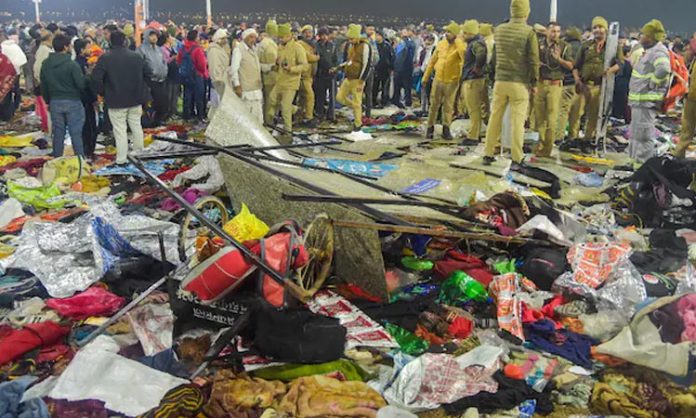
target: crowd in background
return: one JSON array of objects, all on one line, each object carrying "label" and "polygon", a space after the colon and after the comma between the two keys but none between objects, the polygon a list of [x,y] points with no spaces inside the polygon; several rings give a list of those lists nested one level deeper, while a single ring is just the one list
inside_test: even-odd
[{"label": "crowd in background", "polygon": [[[293,124],[313,127],[325,120],[335,121],[336,101],[352,110],[355,130],[362,128],[363,116],[369,117],[372,109],[392,105],[402,108],[412,107],[416,98],[424,113],[431,109],[426,137],[432,138],[435,121],[443,122],[443,138],[452,138],[448,127],[453,117],[468,115],[473,121],[466,138],[480,141],[482,125],[489,121],[491,90],[495,80],[494,25],[473,20],[439,29],[431,25],[407,25],[397,30],[370,25],[326,26],[279,24],[272,20],[263,25],[242,23],[237,25],[190,26],[152,21],[138,35],[131,22],[29,25],[13,22],[0,30],[0,120],[9,121],[21,103],[22,94],[36,95],[35,108],[43,130],[53,135],[53,156],[62,156],[64,137],[69,133],[75,153],[88,157],[92,156],[99,133],[113,134],[118,148],[117,164],[125,164],[129,146],[128,131],[134,151],[143,148],[143,127],[158,126],[174,117],[203,122],[224,103],[223,97],[233,91],[258,121],[270,124],[282,120],[286,132],[292,132]],[[553,105],[529,103],[526,123],[544,122],[550,141],[579,136],[579,123],[585,111],[584,95],[576,94],[575,81],[581,81],[574,72],[581,47],[597,38],[596,22],[585,32],[575,27],[563,28],[555,23],[534,26],[535,36],[550,49],[540,51],[542,77],[550,59],[557,67],[548,84],[558,87]],[[632,68],[644,52],[638,33],[621,34],[613,116],[630,122],[628,99]],[[660,37],[660,43],[690,63],[696,55],[696,33],[692,39]],[[550,123],[549,111],[557,121]]]}]

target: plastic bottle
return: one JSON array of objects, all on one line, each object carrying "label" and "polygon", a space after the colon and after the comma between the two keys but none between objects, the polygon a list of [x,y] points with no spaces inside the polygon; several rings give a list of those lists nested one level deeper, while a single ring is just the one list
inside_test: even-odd
[{"label": "plastic bottle", "polygon": [[488,302],[490,299],[485,286],[464,272],[460,271],[454,271],[448,280],[451,280],[457,283],[459,287],[467,298],[479,302]]}]

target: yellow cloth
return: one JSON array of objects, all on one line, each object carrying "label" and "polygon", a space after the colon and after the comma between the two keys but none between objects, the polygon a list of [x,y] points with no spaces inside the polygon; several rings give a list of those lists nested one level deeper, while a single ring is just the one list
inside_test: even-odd
[{"label": "yellow cloth", "polygon": [[557,122],[557,126],[556,130],[555,139],[560,140],[564,139],[569,119],[569,115],[571,111],[571,108],[576,96],[574,84],[569,86],[564,86],[561,101],[559,112],[559,117]]},{"label": "yellow cloth", "polygon": [[387,405],[380,394],[363,382],[348,381],[344,382],[328,377],[318,375],[316,376],[304,377],[297,379],[290,384],[287,393],[280,403],[279,411],[284,412],[296,418],[315,417],[326,417],[338,415],[342,417],[356,417],[375,416],[378,410]]},{"label": "yellow cloth", "polygon": [[481,23],[479,28],[480,32],[480,36],[487,37],[493,34],[493,25],[489,23]]},{"label": "yellow cloth", "polygon": [[512,18],[526,18],[529,16],[531,9],[529,0],[512,0],[510,7],[510,14]]},{"label": "yellow cloth", "polygon": [[353,109],[354,117],[354,126],[358,127],[362,126],[362,105],[364,85],[364,81],[360,79],[345,79],[342,84],[337,94],[336,99],[342,105],[351,107]]},{"label": "yellow cloth", "polygon": [[463,95],[469,117],[471,121],[470,128],[467,135],[468,139],[480,140],[481,136],[481,132],[483,115],[483,108],[482,104],[488,95],[486,83],[486,79],[482,78],[481,79],[465,80],[462,84]]},{"label": "yellow cloth", "polygon": [[439,42],[433,55],[423,75],[423,80],[429,80],[432,71],[435,70],[435,78],[441,82],[445,83],[458,82],[461,78],[466,49],[466,45],[462,40],[457,38],[452,44],[446,39]]},{"label": "yellow cloth", "polygon": [[522,83],[502,81],[497,81],[494,86],[493,91],[493,97],[491,113],[487,134],[486,133],[485,155],[490,157],[494,156],[496,147],[499,147],[502,130],[502,119],[509,103],[511,109],[512,157],[514,162],[520,163],[524,156],[523,152],[524,126],[527,115],[529,103],[529,91],[526,85]]},{"label": "yellow cloth", "polygon": [[428,120],[428,127],[433,127],[441,108],[442,108],[442,119],[444,127],[448,127],[451,125],[454,114],[454,104],[459,84],[457,80],[447,83],[442,82],[436,78],[431,88],[430,105]]},{"label": "yellow cloth", "polygon": [[576,98],[577,102],[573,105],[578,107],[576,110],[571,112],[570,138],[578,138],[581,125],[581,119],[583,115],[587,115],[586,128],[584,138],[588,140],[594,139],[596,133],[596,129],[598,121],[600,100],[601,90],[601,86],[597,85],[592,86],[588,85],[589,93],[589,102],[584,94],[578,94]]},{"label": "yellow cloth", "polygon": [[559,84],[557,85],[550,85],[540,82],[537,86],[537,93],[534,98],[534,108],[536,116],[537,130],[539,133],[539,145],[536,151],[536,155],[540,157],[549,157],[553,149],[556,129],[563,91],[563,86]]},{"label": "yellow cloth", "polygon": [[132,36],[134,33],[134,27],[132,24],[128,23],[123,27],[123,33],[128,37]]},{"label": "yellow cloth", "polygon": [[285,89],[298,90],[300,85],[301,74],[306,71],[309,65],[307,59],[307,54],[303,47],[296,41],[291,40],[284,45],[279,45],[277,61],[280,63],[276,84],[281,89]]},{"label": "yellow cloth", "polygon": [[310,74],[310,76],[306,78],[303,76],[301,80],[299,92],[299,105],[303,112],[304,116],[307,120],[312,120],[314,116],[315,97],[313,87],[313,80]]},{"label": "yellow cloth", "polygon": [[598,16],[592,19],[592,27],[599,26],[604,28],[608,31],[608,22],[604,17]]},{"label": "yellow cloth", "polygon": [[265,32],[269,35],[273,37],[277,36],[278,34],[278,25],[275,20],[271,19],[266,23],[265,28]]},{"label": "yellow cloth", "polygon": [[4,136],[0,136],[0,147],[11,148],[21,148],[29,146],[32,144],[33,137],[31,135],[15,136],[6,135]]},{"label": "yellow cloth", "polygon": [[452,34],[457,35],[459,34],[461,29],[459,25],[455,22],[454,21],[450,21],[450,23],[444,28],[446,32],[448,32]]},{"label": "yellow cloth", "polygon": [[11,164],[15,162],[16,162],[16,157],[15,157],[11,155],[3,155],[1,156],[0,157],[0,167]]},{"label": "yellow cloth", "polygon": [[356,24],[351,24],[348,30],[346,35],[349,39],[353,39],[360,38],[361,36],[361,26]]},{"label": "yellow cloth", "polygon": [[467,20],[462,24],[461,29],[462,32],[467,34],[476,35],[480,33],[480,26],[478,21],[474,19],[470,19],[472,20]]},{"label": "yellow cloth", "polygon": [[277,29],[279,38],[280,37],[284,37],[289,36],[292,34],[291,26],[289,23],[286,23],[278,25],[278,29]]},{"label": "yellow cloth", "polygon": [[654,41],[659,42],[663,41],[666,37],[666,31],[662,22],[656,19],[653,19],[644,25],[641,31],[644,35]]},{"label": "yellow cloth", "polygon": [[682,126],[681,130],[680,141],[675,152],[675,156],[682,158],[685,158],[686,151],[691,144],[696,131],[696,101],[688,99],[685,102],[682,118]]},{"label": "yellow cloth", "polygon": [[279,109],[280,109],[284,124],[284,129],[288,131],[292,131],[293,121],[293,101],[297,92],[297,89],[293,89],[283,88],[276,84],[269,95],[269,103],[266,118],[267,121],[272,121]]},{"label": "yellow cloth", "polygon": [[99,176],[93,175],[88,175],[81,178],[82,187],[82,191],[86,193],[94,193],[98,192],[104,188],[110,187],[110,180],[106,177]]}]

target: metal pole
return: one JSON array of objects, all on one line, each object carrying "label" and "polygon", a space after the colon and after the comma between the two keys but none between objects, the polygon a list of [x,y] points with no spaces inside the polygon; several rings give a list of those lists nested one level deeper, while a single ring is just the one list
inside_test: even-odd
[{"label": "metal pole", "polygon": [[550,9],[550,22],[557,22],[558,6],[557,0],[551,0]]},{"label": "metal pole", "polygon": [[40,23],[40,9],[39,5],[41,1],[42,0],[33,0],[35,5],[35,9],[36,23]]},{"label": "metal pole", "polygon": [[212,27],[212,11],[211,0],[206,0],[206,6],[207,20],[207,24],[208,28]]},{"label": "metal pole", "polygon": [[150,18],[149,0],[143,0],[143,17],[145,21],[149,20]]},{"label": "metal pole", "polygon": [[141,35],[144,27],[143,12],[143,0],[136,0],[134,3],[134,11],[135,33],[135,44],[138,48],[141,44]]}]

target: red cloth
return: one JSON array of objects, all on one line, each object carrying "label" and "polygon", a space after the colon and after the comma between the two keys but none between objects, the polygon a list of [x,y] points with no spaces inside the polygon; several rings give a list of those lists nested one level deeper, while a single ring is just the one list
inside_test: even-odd
[{"label": "red cloth", "polygon": [[48,106],[43,97],[37,95],[35,103],[35,108],[36,112],[40,119],[41,123],[41,130],[46,133],[50,132],[49,131],[49,120],[48,122],[49,115],[48,110]]},{"label": "red cloth", "polygon": [[487,287],[493,279],[493,275],[486,264],[481,259],[461,252],[457,250],[449,250],[443,259],[435,263],[434,271],[436,278],[442,279],[446,279],[455,271],[463,271]]},{"label": "red cloth", "polygon": [[36,360],[38,364],[51,361],[55,361],[61,358],[69,356],[72,357],[72,352],[70,346],[59,343],[54,345],[41,348],[39,352]]},{"label": "red cloth", "polygon": [[522,319],[523,323],[533,323],[542,320],[548,320],[554,323],[556,329],[560,329],[564,326],[556,319],[555,308],[567,302],[562,295],[556,295],[539,310],[530,307],[523,302]]},{"label": "red cloth", "polygon": [[181,167],[182,168],[167,171],[158,176],[158,178],[164,181],[170,181],[174,179],[177,175],[187,171],[191,169],[190,165]]},{"label": "red cloth", "polygon": [[8,57],[0,52],[0,101],[3,101],[8,93],[11,92],[15,85],[16,80],[18,76],[14,67]]},{"label": "red cloth", "polygon": [[3,365],[21,357],[23,355],[40,347],[52,345],[62,340],[70,331],[70,327],[63,327],[51,321],[33,324],[29,324],[19,330],[13,330],[8,333],[4,333],[0,340],[0,365]]},{"label": "red cloth", "polygon": [[473,330],[473,322],[467,318],[461,317],[456,317],[449,326],[448,329],[449,334],[455,337],[455,338],[464,339],[469,337]]},{"label": "red cloth", "polygon": [[[203,77],[205,79],[209,79],[208,69],[208,65],[204,50],[196,41],[185,40],[183,50],[178,54],[177,59],[177,64],[181,65],[184,55],[184,51],[190,52],[193,62],[195,68],[199,76]],[[195,46],[196,48],[191,52],[191,51]]]},{"label": "red cloth", "polygon": [[94,316],[109,316],[117,312],[124,303],[125,299],[110,292],[101,287],[96,286],[70,298],[60,299],[48,299],[46,305],[50,308],[58,312],[61,316],[79,320]]}]

